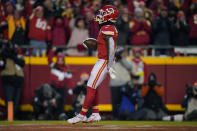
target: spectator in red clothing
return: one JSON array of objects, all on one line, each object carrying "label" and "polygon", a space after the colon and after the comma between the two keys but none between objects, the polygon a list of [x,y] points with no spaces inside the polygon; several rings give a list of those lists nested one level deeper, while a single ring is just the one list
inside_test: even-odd
[{"label": "spectator in red clothing", "polygon": [[142,53],[142,49],[140,48],[135,48],[133,52],[133,54],[134,58],[131,61],[131,83],[134,85],[132,86],[138,90],[138,102],[137,100],[138,105],[138,109],[141,108],[142,104],[143,104],[143,100],[140,94],[140,90],[142,85],[146,82],[147,82],[148,78],[148,72],[147,65],[141,58]]},{"label": "spectator in red clothing", "polygon": [[193,45],[197,45],[197,1],[196,0],[192,0],[192,3],[189,10],[189,18],[190,32],[189,36],[190,40],[190,44]]},{"label": "spectator in red clothing", "polygon": [[50,67],[51,67],[50,76],[51,85],[61,96],[59,103],[59,108],[58,113],[60,118],[63,114],[64,116],[65,95],[66,97],[66,86],[69,85],[69,79],[73,78],[72,77],[72,75],[69,71],[68,68],[65,64],[65,57],[62,52],[58,52],[57,55],[57,62],[52,62],[52,59],[56,51],[55,47],[54,49],[49,51],[48,60]]},{"label": "spectator in red clothing", "polygon": [[[96,40],[99,32],[99,26],[98,21],[97,23],[94,19],[95,17],[94,10],[91,8],[87,8],[86,11],[86,20],[88,29],[89,37],[91,38],[95,38]],[[88,55],[91,56],[92,56],[93,52],[94,51],[89,49],[88,51]]]},{"label": "spectator in red clothing", "polygon": [[43,11],[43,7],[39,6],[35,9],[35,10],[30,17],[29,26],[29,32],[28,36],[30,40],[30,45],[38,48],[39,47],[43,48],[41,49],[33,49],[32,51],[33,55],[38,56],[40,56],[46,53],[47,42],[50,42],[51,38],[51,28],[48,23],[46,19],[43,16],[44,12]]},{"label": "spectator in red clothing", "polygon": [[58,16],[56,17],[55,17],[52,28],[52,45],[55,46],[65,46],[67,43],[67,39],[66,35],[67,37],[67,31],[68,33],[67,29],[69,28],[68,25],[68,21],[65,17],[65,19],[62,18],[64,17]]},{"label": "spectator in red clothing", "polygon": [[136,8],[135,11],[135,16],[134,20],[133,20],[129,23],[131,34],[132,32],[130,39],[130,44],[133,45],[148,45],[150,41],[150,34],[152,29],[151,27],[151,23],[145,19],[143,11],[141,8]]},{"label": "spectator in red clothing", "polygon": [[95,17],[94,10],[91,8],[87,8],[86,11],[86,20],[88,24],[88,27],[89,37],[94,38],[96,39],[98,35],[99,29],[98,21],[97,23],[94,19]]}]

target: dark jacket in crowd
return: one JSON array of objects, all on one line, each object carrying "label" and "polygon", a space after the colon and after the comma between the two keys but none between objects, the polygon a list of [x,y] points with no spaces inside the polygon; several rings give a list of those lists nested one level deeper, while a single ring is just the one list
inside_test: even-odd
[{"label": "dark jacket in crowd", "polygon": [[124,21],[122,18],[123,17],[119,17],[116,24],[117,26],[116,25],[119,34],[117,40],[117,44],[120,46],[128,45],[127,44],[129,41],[129,33],[130,35],[129,23]]},{"label": "dark jacket in crowd", "polygon": [[[164,105],[162,99],[162,98],[164,94],[164,88],[161,84],[157,83],[156,79],[156,75],[153,73],[152,72],[149,76],[148,84],[143,85],[141,89],[141,95],[143,96],[144,100],[143,108],[147,108],[157,111],[157,109],[164,109]],[[154,78],[151,78],[152,77]]]},{"label": "dark jacket in crowd", "polygon": [[144,102],[143,107],[145,107],[153,109],[161,108],[163,105],[162,98],[164,91],[164,87],[159,84],[157,84],[153,87],[152,87],[148,85],[146,85],[142,86],[141,94],[144,98]]},{"label": "dark jacket in crowd", "polygon": [[23,68],[25,64],[24,58],[22,57],[18,57],[18,53],[16,48],[11,44],[7,44],[5,48],[2,51],[1,55],[3,59],[5,64],[5,68],[3,69],[1,73],[2,79],[2,84],[4,85],[8,85],[6,84],[12,85],[17,87],[21,87],[24,81],[24,77]]},{"label": "dark jacket in crowd", "polygon": [[[24,75],[23,68],[25,64],[25,62],[23,56],[18,54],[18,50],[14,46],[14,45],[9,43],[5,43],[5,44],[0,50],[0,67],[2,67],[3,68],[1,72],[1,74],[3,97],[5,101],[6,106],[5,107],[6,109],[4,110],[7,110],[7,105],[8,101],[13,101],[14,105],[14,119],[18,119],[18,110],[21,93],[22,86],[24,82]],[[1,42],[0,44],[2,44]]]},{"label": "dark jacket in crowd", "polygon": [[179,28],[176,24],[176,23],[173,24],[173,28],[172,33],[173,34],[172,37],[173,37],[172,40],[172,44],[178,46],[187,46],[189,43],[189,36],[190,28],[188,24],[186,22],[185,24],[181,21],[177,20],[179,23]]},{"label": "dark jacket in crowd", "polygon": [[170,45],[170,39],[171,39],[170,37],[172,28],[171,24],[172,25],[171,21],[167,18],[169,17],[165,18],[160,17],[162,16],[158,16],[153,22],[152,28],[153,30],[154,40],[154,44],[157,45]]}]

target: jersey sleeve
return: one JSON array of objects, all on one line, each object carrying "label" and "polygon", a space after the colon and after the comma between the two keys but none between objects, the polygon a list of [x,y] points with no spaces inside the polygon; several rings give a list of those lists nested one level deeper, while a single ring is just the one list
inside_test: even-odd
[{"label": "jersey sleeve", "polygon": [[101,33],[105,35],[107,35],[114,36],[116,32],[115,31],[114,27],[109,25],[105,26],[104,25],[101,29]]}]

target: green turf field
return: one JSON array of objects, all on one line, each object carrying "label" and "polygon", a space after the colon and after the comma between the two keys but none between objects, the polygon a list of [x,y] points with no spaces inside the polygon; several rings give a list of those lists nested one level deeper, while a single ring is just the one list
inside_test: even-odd
[{"label": "green turf field", "polygon": [[[197,121],[191,122],[172,122],[156,121],[102,121],[95,124],[104,125],[109,125],[114,124],[112,125],[127,126],[144,126],[148,125],[153,126],[196,126],[197,128]],[[5,121],[0,121],[0,125],[12,125],[29,124],[69,124],[65,121],[15,121],[11,122]],[[94,124],[93,122],[92,124]]]}]

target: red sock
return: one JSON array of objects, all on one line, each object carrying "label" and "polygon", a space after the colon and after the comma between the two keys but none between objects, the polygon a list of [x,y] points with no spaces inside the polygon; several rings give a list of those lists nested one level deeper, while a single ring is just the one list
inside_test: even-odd
[{"label": "red sock", "polygon": [[92,87],[87,87],[87,92],[84,103],[82,109],[80,113],[82,115],[86,115],[86,113],[88,110],[88,109],[92,103],[95,97],[96,89],[90,88]]},{"label": "red sock", "polygon": [[99,95],[98,90],[96,90],[95,97],[92,103],[92,113],[99,113],[98,105],[99,103]]}]

